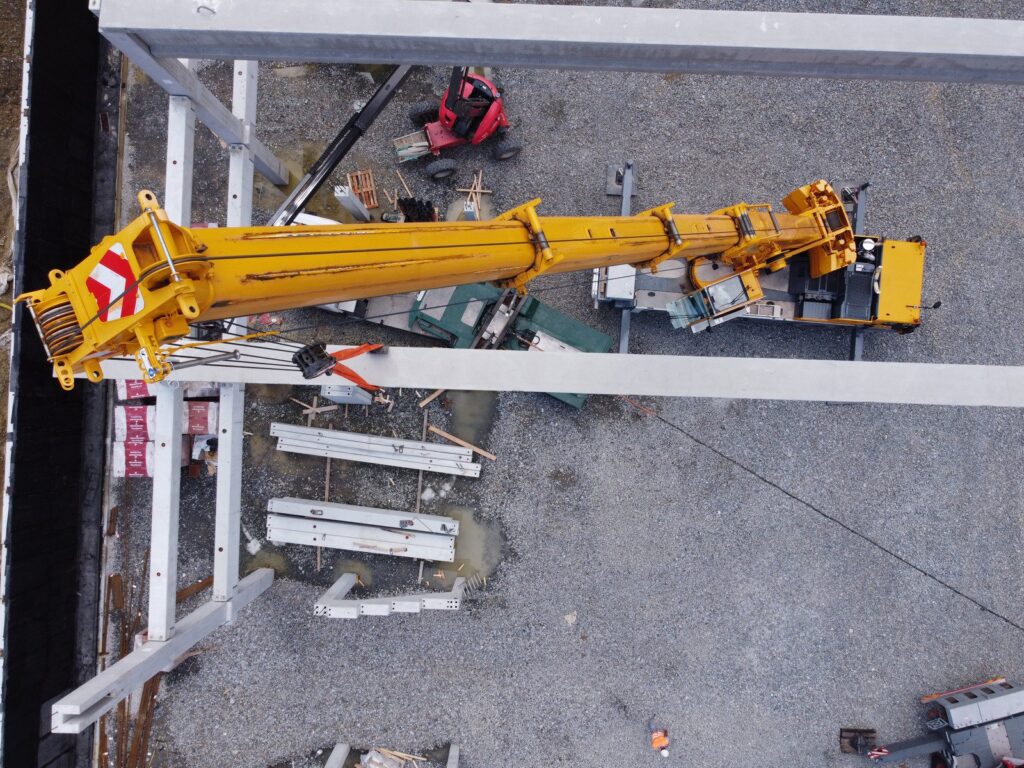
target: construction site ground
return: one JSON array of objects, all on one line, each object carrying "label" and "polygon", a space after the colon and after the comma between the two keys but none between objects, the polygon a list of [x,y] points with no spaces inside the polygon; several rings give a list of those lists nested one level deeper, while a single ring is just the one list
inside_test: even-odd
[{"label": "construction site ground", "polygon": [[[579,412],[542,394],[452,394],[427,406],[430,421],[494,451],[478,480],[427,474],[427,513],[457,512],[467,523],[456,562],[488,578],[459,611],[345,621],[313,617],[312,603],[343,570],[357,569],[371,594],[416,590],[417,562],[324,550],[318,572],[313,549],[264,541],[267,498],[324,495],[324,460],[276,452],[269,422],[305,423],[290,396],[309,403],[317,390],[249,386],[242,525],[255,542],[241,552],[245,567],[271,565],[281,574],[270,589],[164,681],[154,734],[157,764],[190,768],[323,765],[329,745],[386,746],[413,753],[456,742],[467,767],[641,765],[660,760],[645,743],[649,718],[668,726],[674,745],[667,766],[855,766],[859,759],[837,753],[840,726],[874,726],[883,741],[918,734],[925,724],[917,696],[999,675],[1024,679],[1022,480],[1024,425],[1012,410],[784,402],[594,397]],[[515,136],[526,145],[519,159],[499,165],[482,148],[457,148],[457,183],[431,183],[420,163],[401,166],[412,191],[445,209],[480,168],[497,211],[540,196],[547,215],[617,213],[620,200],[604,195],[606,164],[632,158],[640,175],[634,211],[675,200],[679,211],[706,212],[741,201],[776,203],[793,188],[818,178],[870,183],[868,229],[879,234],[928,240],[925,302],[943,301],[914,335],[869,334],[864,355],[870,360],[1024,365],[1024,313],[1020,308],[1024,105],[1019,87],[499,69]],[[257,134],[297,171],[309,164],[375,86],[354,67],[270,63],[260,66]],[[838,331],[736,321],[694,337],[655,313],[633,319],[632,353],[844,359],[848,336]],[[161,90],[133,68],[128,91],[121,218],[131,220],[141,187],[163,195],[167,101]],[[447,71],[420,69],[339,169],[372,168],[379,190],[398,188],[391,140],[412,130],[405,113],[410,103],[440,97]],[[334,462],[330,481],[333,501],[396,509],[415,506],[415,471]],[[214,477],[182,481],[180,584],[210,575],[213,545]],[[1024,2],[808,2],[758,2],[760,9],[1022,17]],[[343,409],[316,424],[419,439],[424,391],[392,392],[396,406]],[[193,222],[225,222],[228,151],[202,126],[197,131]],[[315,310],[285,314],[283,326],[304,339],[422,344],[426,341]],[[591,306],[589,273],[537,280],[535,294],[564,312],[616,337],[619,314]],[[147,541],[150,482],[116,483],[114,496],[131,528],[125,572],[138,571]],[[253,222],[265,222],[283,194],[258,176]],[[207,62],[199,76],[228,103],[232,69]],[[320,194],[309,210],[337,217],[329,194]],[[722,1],[687,5],[736,9],[750,4]]]}]

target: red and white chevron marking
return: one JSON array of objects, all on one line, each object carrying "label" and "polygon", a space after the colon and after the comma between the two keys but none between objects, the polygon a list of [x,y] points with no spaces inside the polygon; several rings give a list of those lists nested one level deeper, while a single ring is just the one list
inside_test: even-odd
[{"label": "red and white chevron marking", "polygon": [[116,242],[106,252],[86,279],[86,287],[96,300],[99,308],[98,318],[105,323],[134,315],[143,309],[144,304],[137,285],[133,285],[136,279],[122,245]]}]

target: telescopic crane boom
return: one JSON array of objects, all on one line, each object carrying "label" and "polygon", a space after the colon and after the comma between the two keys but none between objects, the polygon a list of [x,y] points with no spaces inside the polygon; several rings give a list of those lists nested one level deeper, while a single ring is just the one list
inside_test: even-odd
[{"label": "telescopic crane boom", "polygon": [[[711,317],[739,310],[763,297],[758,275],[782,269],[795,256],[806,254],[812,277],[821,277],[857,262],[858,247],[840,197],[825,181],[818,181],[793,191],[783,200],[787,212],[774,212],[770,206],[739,204],[707,215],[673,214],[671,203],[627,217],[540,217],[536,199],[488,221],[191,229],[170,222],[151,191],[138,193],[142,214],[124,229],[100,242],[80,264],[67,272],[51,271],[49,287],[21,295],[33,316],[61,386],[71,390],[76,373],[98,382],[103,377],[99,362],[112,356],[136,356],[146,381],[160,381],[172,368],[165,345],[187,334],[191,323],[410,291],[488,281],[523,291],[534,277],[627,263],[652,269],[668,258],[719,265],[721,276],[697,282],[696,304]],[[843,324],[911,328],[918,324],[924,244],[888,241],[894,254],[917,256],[885,262],[878,316],[866,321],[840,320]],[[887,292],[898,298],[885,304]]]}]

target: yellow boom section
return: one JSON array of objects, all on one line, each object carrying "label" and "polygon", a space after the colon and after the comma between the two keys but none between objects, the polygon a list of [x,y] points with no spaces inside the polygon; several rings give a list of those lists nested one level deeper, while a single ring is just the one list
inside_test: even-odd
[{"label": "yellow boom section", "polygon": [[787,213],[773,212],[769,206],[740,204],[708,215],[676,215],[669,204],[628,217],[540,217],[537,199],[488,221],[320,226],[189,229],[171,223],[150,191],[138,194],[143,213],[134,222],[94,247],[88,257],[72,270],[50,272],[50,287],[18,297],[28,303],[61,385],[69,390],[78,372],[97,382],[103,377],[98,363],[107,357],[135,355],[147,380],[158,381],[172,369],[161,346],[187,334],[189,323],[446,286],[491,281],[521,290],[534,276],[625,264],[655,269],[663,259],[708,257],[742,275],[757,296],[757,274],[782,268],[791,256],[807,252],[813,276],[820,276],[856,261],[856,251],[849,221],[838,196],[826,182],[820,181],[797,189],[784,200]]}]

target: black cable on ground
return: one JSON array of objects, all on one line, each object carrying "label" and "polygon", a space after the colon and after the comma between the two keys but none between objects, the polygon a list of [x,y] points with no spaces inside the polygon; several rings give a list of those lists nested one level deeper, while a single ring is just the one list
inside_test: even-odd
[{"label": "black cable on ground", "polygon": [[954,594],[1004,622],[1011,627],[1024,633],[1024,626],[962,591],[937,575],[928,571],[871,537],[800,497],[738,460],[702,440],[660,414],[655,413],[654,417],[668,427],[680,433],[696,444],[711,452],[828,521],[879,550],[909,568]]}]

